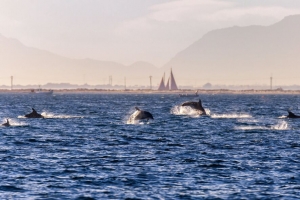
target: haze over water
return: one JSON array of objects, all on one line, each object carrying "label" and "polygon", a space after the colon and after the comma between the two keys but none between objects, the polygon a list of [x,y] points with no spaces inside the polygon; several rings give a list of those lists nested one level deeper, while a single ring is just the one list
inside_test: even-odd
[{"label": "haze over water", "polygon": [[[11,118],[13,126],[0,128],[0,157],[1,161],[0,184],[0,199],[83,199],[87,197],[94,199],[123,199],[127,198],[180,199],[218,198],[227,199],[273,199],[278,198],[295,199],[299,197],[300,178],[299,174],[300,136],[300,121],[296,119],[287,119],[283,117],[291,106],[294,113],[299,113],[296,102],[300,99],[300,95],[201,95],[203,106],[210,112],[210,116],[198,116],[188,110],[179,109],[178,105],[188,99],[180,98],[176,95],[148,94],[127,95],[123,94],[57,94],[50,96],[27,94],[0,94],[1,119]],[[147,123],[129,124],[125,123],[136,106],[153,113],[154,120]],[[20,116],[31,112],[31,107],[44,114],[47,119],[27,119]]]}]

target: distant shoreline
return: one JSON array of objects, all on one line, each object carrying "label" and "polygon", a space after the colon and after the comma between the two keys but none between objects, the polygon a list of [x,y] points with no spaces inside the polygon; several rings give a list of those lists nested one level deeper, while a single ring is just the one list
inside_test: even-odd
[{"label": "distant shoreline", "polygon": [[[195,90],[185,90],[169,91],[147,90],[115,90],[93,89],[56,89],[58,90],[53,90],[55,95],[56,94],[63,94],[65,93],[70,94],[75,93],[73,94],[78,94],[82,93],[87,94],[179,94],[195,94]],[[219,89],[221,90],[215,89],[217,90],[198,90],[198,94],[300,94],[300,90],[235,90]],[[18,89],[10,90],[2,89],[1,91],[0,89],[0,94],[3,93],[12,93],[10,94],[16,93],[33,94],[30,89]],[[48,90],[42,90],[45,91],[50,91]]]}]

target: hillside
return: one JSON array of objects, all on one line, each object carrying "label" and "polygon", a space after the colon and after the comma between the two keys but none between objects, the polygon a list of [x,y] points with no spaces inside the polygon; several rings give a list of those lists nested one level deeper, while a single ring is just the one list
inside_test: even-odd
[{"label": "hillside", "polygon": [[158,69],[149,63],[143,62],[138,62],[130,66],[126,66],[115,62],[94,60],[90,59],[72,59],[60,56],[47,51],[42,50],[25,46],[17,40],[4,37],[5,36],[0,35],[0,48],[1,84],[9,84],[9,77],[13,74],[16,84],[44,84],[50,82],[54,82],[58,83],[62,82],[66,82],[82,84],[84,83],[95,84],[101,84],[108,83],[108,78],[111,74],[113,77],[113,84],[124,84],[124,77],[126,76],[128,80],[128,84],[138,84],[147,85],[148,83],[149,75],[158,75]]},{"label": "hillside", "polygon": [[199,40],[184,50],[180,52],[164,66],[164,70],[173,67],[175,75],[185,83],[191,83],[195,82],[202,83],[209,81],[213,83],[232,84],[245,84],[266,83],[271,74],[277,79],[277,83],[284,82],[287,84],[300,84],[300,58],[299,54],[300,50],[300,15],[285,17],[283,20],[273,25],[265,27],[261,26],[234,27],[211,31],[205,35]]}]

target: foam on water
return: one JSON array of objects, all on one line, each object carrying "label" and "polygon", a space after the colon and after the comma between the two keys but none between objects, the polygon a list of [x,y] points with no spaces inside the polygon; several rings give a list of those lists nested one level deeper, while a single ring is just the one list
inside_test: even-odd
[{"label": "foam on water", "polygon": [[259,120],[252,118],[240,118],[236,121],[243,123],[255,123],[259,122]]},{"label": "foam on water", "polygon": [[234,128],[237,130],[269,130],[269,128],[264,126],[239,126]]},{"label": "foam on water", "polygon": [[[56,119],[61,119],[76,118],[85,118],[82,116],[70,115],[60,114],[56,114],[49,112],[42,112],[41,114],[44,118],[53,119],[58,118]],[[18,116],[18,118],[22,119],[26,118],[25,119],[27,118],[24,116]]]},{"label": "foam on water", "polygon": [[135,120],[131,120],[133,121],[128,120],[126,123],[126,124],[139,125],[150,124],[150,121],[145,121]]},{"label": "foam on water", "polygon": [[248,114],[238,114],[232,113],[234,114],[213,114],[212,113],[211,118],[226,118],[230,119],[235,118],[252,118],[252,116]]},{"label": "foam on water", "polygon": [[[28,126],[28,124],[23,122],[16,121],[16,120],[8,118],[9,119],[10,126]],[[6,123],[6,119],[8,119],[6,118],[2,120],[1,124],[2,124]],[[2,127],[4,127],[3,125]]]},{"label": "foam on water", "polygon": [[41,115],[45,117],[43,118],[56,118],[63,119],[67,118],[65,119],[70,118],[83,118],[83,116],[70,115],[60,114],[56,114],[49,112],[42,112]]},{"label": "foam on water", "polygon": [[282,121],[277,124],[269,126],[238,126],[234,128],[237,130],[289,130],[289,128],[287,122],[283,121]]}]

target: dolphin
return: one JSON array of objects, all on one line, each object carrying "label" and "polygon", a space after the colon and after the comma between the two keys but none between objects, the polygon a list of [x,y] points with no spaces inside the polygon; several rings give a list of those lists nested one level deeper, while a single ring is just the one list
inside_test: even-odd
[{"label": "dolphin", "polygon": [[145,120],[154,119],[152,114],[150,112],[141,110],[137,107],[135,107],[136,111],[131,115],[128,121],[131,122],[137,120]]},{"label": "dolphin", "polygon": [[288,118],[300,118],[300,116],[296,115],[290,111],[288,111],[287,119]]},{"label": "dolphin", "polygon": [[2,124],[2,126],[7,126],[5,127],[11,126],[8,119],[7,120],[6,118],[7,122]]},{"label": "dolphin", "polygon": [[194,110],[201,111],[201,115],[207,115],[205,109],[203,108],[201,100],[199,98],[199,102],[186,102],[180,105],[183,106],[187,106],[193,108]]},{"label": "dolphin", "polygon": [[32,112],[30,114],[26,114],[25,117],[28,118],[44,118],[41,114],[37,113],[37,111],[33,108],[32,107]]}]

